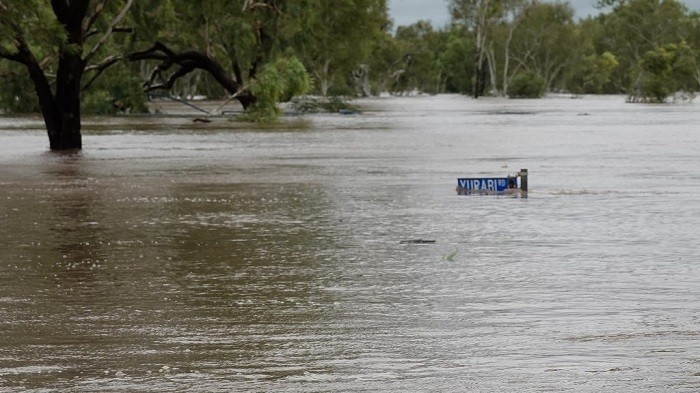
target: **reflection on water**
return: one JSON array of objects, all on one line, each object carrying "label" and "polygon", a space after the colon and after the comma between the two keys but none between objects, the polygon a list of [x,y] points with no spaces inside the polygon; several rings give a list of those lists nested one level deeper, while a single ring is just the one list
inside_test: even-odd
[{"label": "reflection on water", "polygon": [[[0,119],[0,350],[0,390],[121,391],[375,391],[379,390],[498,391],[694,391],[700,389],[699,235],[700,196],[697,154],[700,138],[694,128],[700,119],[697,105],[661,106],[626,105],[621,97],[511,101],[446,97],[368,100],[363,116],[314,115],[294,126],[273,131],[248,130],[223,119],[185,133],[189,119],[125,118],[88,120],[84,153],[69,155],[47,153],[40,121]],[[456,177],[500,176],[528,167],[531,190],[527,199],[491,196],[455,196]],[[423,244],[405,239],[435,239]]]}]

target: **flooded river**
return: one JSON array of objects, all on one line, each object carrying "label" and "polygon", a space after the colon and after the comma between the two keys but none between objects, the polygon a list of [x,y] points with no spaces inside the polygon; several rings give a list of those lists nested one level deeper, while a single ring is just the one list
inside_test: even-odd
[{"label": "flooded river", "polygon": [[[549,98],[541,100],[470,99],[458,96],[362,100],[362,115],[317,115],[287,118],[274,129],[253,128],[221,118],[204,125],[185,117],[86,118],[83,153],[70,155],[49,153],[43,124],[36,118],[0,119],[0,391],[157,391],[279,391],[302,392],[355,391],[574,391],[697,392],[700,385],[700,104],[633,106],[620,97]],[[505,175],[529,168],[529,197],[457,196],[456,177]],[[435,240],[434,244],[404,244],[411,239]]]}]

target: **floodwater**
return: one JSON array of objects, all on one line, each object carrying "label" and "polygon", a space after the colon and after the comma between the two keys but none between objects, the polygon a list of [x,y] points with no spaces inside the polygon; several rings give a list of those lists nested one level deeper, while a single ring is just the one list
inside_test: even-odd
[{"label": "floodwater", "polygon": [[[700,384],[700,104],[631,105],[621,97],[556,97],[539,100],[472,99],[456,96],[366,99],[364,114],[287,117],[281,126],[265,130],[219,118],[208,124],[193,123],[190,117],[138,117],[86,119],[82,154],[50,154],[41,122],[36,118],[0,119],[0,391],[103,391],[279,391],[302,392],[355,391],[447,391],[698,392]],[[505,175],[522,168],[530,169],[528,198],[456,195],[456,177]],[[404,244],[411,239],[435,240],[434,244]]]}]

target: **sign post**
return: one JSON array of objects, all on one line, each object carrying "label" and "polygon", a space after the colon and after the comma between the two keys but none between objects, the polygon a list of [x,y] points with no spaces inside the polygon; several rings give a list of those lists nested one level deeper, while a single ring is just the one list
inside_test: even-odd
[{"label": "sign post", "polygon": [[528,169],[521,169],[516,175],[504,177],[466,178],[457,178],[457,189],[458,195],[485,194],[490,195],[506,194],[519,192],[526,193],[528,189]]}]

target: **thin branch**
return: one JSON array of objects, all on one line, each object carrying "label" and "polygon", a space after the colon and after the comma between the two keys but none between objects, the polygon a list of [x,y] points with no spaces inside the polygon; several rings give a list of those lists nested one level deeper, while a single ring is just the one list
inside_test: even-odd
[{"label": "thin branch", "polygon": [[96,72],[85,85],[80,89],[83,91],[87,90],[92,84],[105,70],[114,65],[123,59],[124,57],[120,55],[114,55],[106,58],[99,64],[89,66],[85,68],[85,72],[94,71]]},{"label": "thin branch", "polygon": [[250,87],[249,86],[248,84],[245,84],[237,91],[233,94],[228,96],[226,100],[218,107],[213,110],[209,113],[209,116],[216,115],[217,111],[218,112],[227,104],[232,100],[236,98]]},{"label": "thin branch", "polygon": [[126,4],[121,11],[112,21],[109,26],[107,30],[100,39],[95,45],[89,53],[85,56],[84,61],[85,63],[89,62],[92,58],[112,34],[116,26],[126,15],[128,11],[133,3],[133,0],[127,0]]},{"label": "thin branch", "polygon": [[244,3],[242,7],[242,11],[245,11],[248,7],[252,11],[256,9],[257,8],[268,8],[280,14],[282,13],[276,5],[272,5],[261,2],[256,2],[253,0],[244,0]]},{"label": "thin branch", "polygon": [[88,31],[90,31],[92,27],[104,9],[108,0],[103,0],[96,5],[94,10],[92,14],[86,21],[83,26],[83,33],[87,38],[88,34]]},{"label": "thin branch", "polygon": [[[130,27],[118,27],[120,28],[115,28],[113,29],[113,33],[130,33],[128,34],[134,33],[135,29]],[[95,35],[99,34],[99,30],[92,28],[89,32],[85,33],[85,37],[84,37],[86,40],[91,37]]]}]

